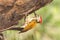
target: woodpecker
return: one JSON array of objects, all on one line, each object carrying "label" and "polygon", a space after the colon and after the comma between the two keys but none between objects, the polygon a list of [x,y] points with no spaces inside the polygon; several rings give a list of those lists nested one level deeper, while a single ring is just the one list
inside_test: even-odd
[{"label": "woodpecker", "polygon": [[29,18],[31,19],[26,19],[26,21],[24,25],[22,26],[22,30],[19,31],[24,32],[25,32],[35,27],[36,24],[39,23],[41,24],[42,22],[42,17],[40,16],[36,16],[38,17]]},{"label": "woodpecker", "polygon": [[35,27],[36,24],[38,23],[42,24],[42,17],[38,15],[34,12],[34,14],[35,16],[31,18],[28,17],[27,19],[26,17],[29,15],[25,15],[27,16],[23,18],[25,18],[24,20],[24,24],[20,27],[16,27],[8,29],[10,30],[14,30],[21,31],[18,33],[22,33],[27,31]]},{"label": "woodpecker", "polygon": [[42,23],[42,17],[40,16],[36,16],[29,19],[27,18],[24,20],[26,20],[24,24],[25,25],[23,25],[20,27],[15,27],[8,30],[14,30],[21,31],[18,33],[22,33],[27,31],[35,27],[37,23],[43,24]]}]

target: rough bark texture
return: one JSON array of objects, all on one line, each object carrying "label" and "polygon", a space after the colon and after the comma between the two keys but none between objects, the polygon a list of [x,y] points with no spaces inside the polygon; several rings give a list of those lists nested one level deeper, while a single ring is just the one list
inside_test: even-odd
[{"label": "rough bark texture", "polygon": [[17,25],[19,20],[23,18],[25,15],[25,14],[29,14],[34,11],[38,9],[51,2],[53,0],[0,0],[0,32],[6,29],[10,28],[14,25]]}]

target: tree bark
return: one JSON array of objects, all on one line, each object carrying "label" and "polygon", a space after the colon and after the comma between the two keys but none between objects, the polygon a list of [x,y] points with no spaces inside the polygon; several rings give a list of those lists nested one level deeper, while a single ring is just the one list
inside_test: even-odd
[{"label": "tree bark", "polygon": [[36,10],[51,2],[53,1],[51,0],[5,0],[7,1],[3,0],[0,0],[0,32],[4,31],[2,30],[8,30],[6,29],[12,28],[13,25],[17,25],[19,20],[23,18],[26,14],[30,14]]}]

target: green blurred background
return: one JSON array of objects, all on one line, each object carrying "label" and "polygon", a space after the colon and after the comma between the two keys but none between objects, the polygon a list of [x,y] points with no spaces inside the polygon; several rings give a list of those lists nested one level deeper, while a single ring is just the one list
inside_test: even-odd
[{"label": "green blurred background", "polygon": [[[37,24],[36,27],[24,33],[22,33],[18,34],[18,31],[8,30],[3,32],[5,39],[6,40],[60,40],[60,0],[53,0],[53,2],[49,4],[44,7],[43,7],[36,11],[37,14],[41,16],[42,16],[43,20],[43,23],[41,24]],[[20,20],[20,23],[16,26],[20,26],[23,22],[22,20],[24,19]],[[34,15],[31,15],[33,14],[29,15],[30,17]]]}]

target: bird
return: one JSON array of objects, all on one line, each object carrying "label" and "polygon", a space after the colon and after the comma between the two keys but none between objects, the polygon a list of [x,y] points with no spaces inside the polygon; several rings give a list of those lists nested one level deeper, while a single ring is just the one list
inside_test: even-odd
[{"label": "bird", "polygon": [[[35,27],[36,24],[38,23],[42,24],[42,17],[36,14],[34,17],[30,18],[29,17],[25,19],[25,23],[22,25],[20,26],[22,27],[17,27],[11,28],[8,30],[16,30],[21,31],[19,33],[27,32],[29,30]],[[34,13],[35,15],[35,12]]]}]

